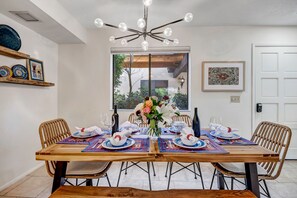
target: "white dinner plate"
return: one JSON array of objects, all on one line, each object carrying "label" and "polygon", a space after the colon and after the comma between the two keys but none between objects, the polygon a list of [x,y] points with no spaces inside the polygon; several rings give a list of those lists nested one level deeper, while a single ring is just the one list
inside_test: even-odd
[{"label": "white dinner plate", "polygon": [[98,133],[94,132],[93,132],[90,134],[86,134],[84,135],[82,134],[78,131],[74,132],[71,136],[77,138],[88,138],[93,137],[99,135]]},{"label": "white dinner plate", "polygon": [[130,147],[135,144],[135,140],[134,140],[130,138],[128,138],[126,142],[126,143],[121,146],[113,146],[110,141],[111,140],[107,139],[102,143],[102,147],[106,149],[115,150],[122,149]]},{"label": "white dinner plate", "polygon": [[215,132],[216,131],[211,131],[210,134],[211,135],[213,136],[221,139],[232,140],[240,139],[241,137],[237,134],[231,132],[232,136],[228,137],[230,136],[224,136]]},{"label": "white dinner plate", "polygon": [[202,141],[204,140],[199,140],[197,143],[192,146],[189,146],[182,143],[181,138],[174,138],[173,140],[173,144],[175,144],[177,146],[188,149],[199,149],[203,148],[207,146],[206,142]]}]

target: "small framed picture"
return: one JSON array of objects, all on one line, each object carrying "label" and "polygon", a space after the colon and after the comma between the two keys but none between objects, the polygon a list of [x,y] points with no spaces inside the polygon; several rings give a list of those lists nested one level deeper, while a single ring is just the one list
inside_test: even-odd
[{"label": "small framed picture", "polygon": [[245,62],[243,61],[204,61],[206,62],[202,62],[202,90],[205,91],[244,91],[245,82]]},{"label": "small framed picture", "polygon": [[27,65],[29,72],[30,80],[43,81],[44,81],[44,77],[43,62],[39,60],[30,58],[31,59],[27,59]]}]

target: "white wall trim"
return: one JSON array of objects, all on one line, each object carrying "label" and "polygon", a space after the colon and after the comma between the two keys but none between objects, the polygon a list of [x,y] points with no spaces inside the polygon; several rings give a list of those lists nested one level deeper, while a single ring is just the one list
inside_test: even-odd
[{"label": "white wall trim", "polygon": [[16,177],[10,181],[5,184],[1,186],[0,187],[0,191],[1,191],[7,188],[17,182],[22,179],[29,174],[33,172],[44,165],[44,162],[40,162],[39,164],[32,168],[20,175]]}]

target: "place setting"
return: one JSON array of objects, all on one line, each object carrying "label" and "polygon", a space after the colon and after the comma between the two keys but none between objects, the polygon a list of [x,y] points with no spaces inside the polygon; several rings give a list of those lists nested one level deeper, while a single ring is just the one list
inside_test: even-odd
[{"label": "place setting", "polygon": [[112,135],[111,137],[107,138],[102,137],[97,140],[99,141],[97,141],[83,149],[82,152],[110,152],[114,151],[121,152],[148,152],[150,144],[148,136],[147,138],[132,138],[133,129],[122,129],[122,131],[117,132]]},{"label": "place setting", "polygon": [[103,130],[97,126],[91,126],[93,127],[84,128],[76,127],[76,131],[71,134],[72,135],[56,143],[59,144],[83,144],[89,145],[95,142],[101,137],[106,134],[106,131]]},{"label": "place setting", "polygon": [[209,137],[209,139],[213,140],[215,142],[220,145],[257,145],[257,144],[253,142],[242,137],[238,134],[239,131],[240,130],[229,127],[227,127],[219,123],[216,123],[212,121],[212,118],[211,121],[209,125],[209,131],[204,131],[203,134]]},{"label": "place setting", "polygon": [[184,152],[211,153],[229,153],[226,151],[220,146],[211,140],[204,138],[199,138],[194,136],[194,132],[192,128],[188,127],[185,127],[180,130],[180,135],[173,137],[159,138],[158,140],[159,148],[160,152]]}]

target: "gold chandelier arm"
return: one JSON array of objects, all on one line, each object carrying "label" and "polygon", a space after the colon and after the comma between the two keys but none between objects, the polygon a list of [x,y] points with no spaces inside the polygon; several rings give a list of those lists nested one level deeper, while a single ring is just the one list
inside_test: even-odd
[{"label": "gold chandelier arm", "polygon": [[127,40],[127,42],[130,42],[139,38],[141,35],[139,35],[131,39]]},{"label": "gold chandelier arm", "polygon": [[[144,15],[145,27],[143,28],[143,32],[146,33],[147,31],[147,27],[148,23],[147,25],[148,19],[148,7],[146,6],[144,6]],[[146,40],[146,35],[148,34],[144,34],[144,40]]]},{"label": "gold chandelier arm", "polygon": [[148,34],[150,37],[163,42],[165,39],[166,39],[171,42],[175,42],[171,39],[169,39],[153,34],[155,33],[152,33]]},{"label": "gold chandelier arm", "polygon": [[151,33],[156,30],[164,27],[169,25],[174,24],[185,20],[183,18],[181,19],[167,23],[163,25],[156,27],[150,30],[150,34]]},{"label": "gold chandelier arm", "polygon": [[[141,34],[142,32],[131,28],[127,28],[127,32],[128,31],[136,33]],[[117,26],[106,23],[104,23],[104,25],[110,27],[114,28],[119,29]]]},{"label": "gold chandelier arm", "polygon": [[116,37],[115,40],[120,40],[118,39],[126,38],[134,36],[138,36],[139,38],[139,34],[131,34],[123,36],[119,37]]}]

